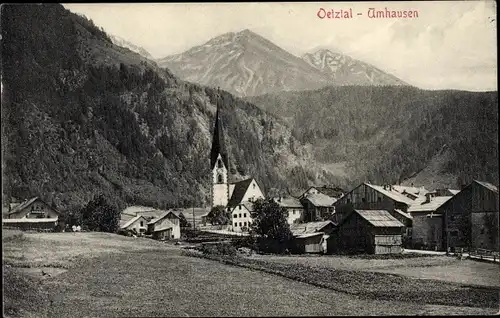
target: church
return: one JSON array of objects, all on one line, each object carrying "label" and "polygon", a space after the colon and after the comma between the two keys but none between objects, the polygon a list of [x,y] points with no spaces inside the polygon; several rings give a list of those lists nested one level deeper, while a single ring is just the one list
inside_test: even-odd
[{"label": "church", "polygon": [[231,223],[229,229],[236,232],[242,232],[247,230],[252,221],[250,214],[253,209],[252,201],[261,198],[265,198],[258,184],[254,178],[250,178],[236,182],[230,182],[229,169],[229,160],[224,138],[224,133],[221,115],[220,101],[221,97],[218,93],[216,114],[210,158],[210,169],[212,176],[211,207],[224,206],[231,215]]}]

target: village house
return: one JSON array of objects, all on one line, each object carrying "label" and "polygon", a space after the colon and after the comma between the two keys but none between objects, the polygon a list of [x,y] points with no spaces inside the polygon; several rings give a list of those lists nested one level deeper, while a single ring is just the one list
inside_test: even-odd
[{"label": "village house", "polygon": [[147,225],[148,221],[144,216],[140,215],[138,215],[129,220],[125,222],[124,221],[120,221],[120,229],[124,230],[128,230],[130,231],[134,230],[137,234],[142,235],[146,233],[147,231]]},{"label": "village house", "polygon": [[152,234],[153,239],[163,240],[176,239],[180,239],[181,235],[180,224],[180,216],[175,211],[170,210],[164,212],[159,216],[157,218],[153,219],[147,223],[147,233]]},{"label": "village house", "polygon": [[442,215],[443,219],[443,245],[445,250],[459,248],[465,248],[469,247],[473,249],[479,248],[498,251],[499,233],[498,225],[499,211],[499,199],[497,186],[484,182],[475,180],[450,199],[443,204],[436,210],[436,214]]},{"label": "village house", "polygon": [[355,209],[345,217],[330,236],[328,241],[329,253],[337,252],[344,253],[390,254],[402,252],[402,234],[404,225],[400,222],[387,211],[383,210],[361,210]]},{"label": "village house", "polygon": [[327,244],[330,234],[334,229],[335,225],[332,221],[328,220],[327,221],[300,223],[296,223],[290,226],[294,241],[296,252],[301,253],[326,253],[328,248]]},{"label": "village house", "polygon": [[322,193],[318,192],[319,193],[305,194],[300,201],[304,208],[304,222],[312,222],[316,221],[325,220],[332,218],[335,212],[335,207],[332,205],[335,203],[336,199],[328,196]]},{"label": "village house", "polygon": [[420,248],[436,250],[443,250],[443,221],[442,214],[436,213],[437,209],[453,197],[458,191],[447,189],[440,189],[425,194],[426,200],[420,204],[416,204],[409,207],[408,212],[412,217],[411,248]]},{"label": "village house", "polygon": [[292,224],[301,221],[303,217],[305,211],[303,206],[299,199],[292,197],[278,197],[272,199],[281,207],[286,209],[286,215],[288,224]]},{"label": "village house", "polygon": [[38,197],[34,197],[21,203],[12,206],[11,210],[7,215],[8,219],[3,219],[4,227],[11,228],[15,228],[25,230],[55,230],[58,223],[59,215],[61,213]]}]

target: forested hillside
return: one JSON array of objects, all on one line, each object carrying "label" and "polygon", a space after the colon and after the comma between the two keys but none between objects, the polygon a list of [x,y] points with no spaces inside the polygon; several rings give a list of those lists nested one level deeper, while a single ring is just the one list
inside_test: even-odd
[{"label": "forested hillside", "polygon": [[293,129],[294,135],[304,143],[313,142],[317,160],[327,163],[343,163],[352,185],[361,181],[384,182],[398,182],[415,176],[430,165],[434,166],[433,173],[417,180],[427,186],[456,186],[459,178],[465,183],[475,178],[498,184],[498,92],[428,91],[406,86],[359,87],[332,87],[306,92],[291,92],[248,98],[253,103],[283,118]]},{"label": "forested hillside", "polygon": [[[161,69],[153,62],[127,49],[115,46],[107,35],[90,21],[65,10],[60,4],[45,5],[5,5],[1,7],[2,57],[2,134],[3,202],[8,201],[11,196],[21,199],[37,195],[61,208],[85,203],[99,191],[120,207],[130,204],[151,205],[161,207],[206,205],[209,193],[209,153],[216,101],[216,90],[180,81],[166,69]],[[328,180],[328,173],[317,167],[306,148],[293,138],[289,129],[277,119],[249,103],[223,92],[222,116],[227,136],[231,170],[236,177],[255,176],[265,190],[270,191],[274,188],[303,188],[309,184]]]}]

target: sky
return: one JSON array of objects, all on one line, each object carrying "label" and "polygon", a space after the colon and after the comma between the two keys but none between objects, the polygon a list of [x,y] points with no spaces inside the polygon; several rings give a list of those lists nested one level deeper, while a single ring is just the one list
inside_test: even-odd
[{"label": "sky", "polygon": [[[268,39],[296,56],[322,48],[330,49],[374,65],[379,68],[398,77],[410,84],[425,89],[460,89],[472,91],[497,90],[496,2],[492,1],[408,1],[404,2],[393,2],[245,3],[183,3],[139,4],[125,3],[103,4],[63,4],[72,12],[83,14],[108,33],[121,37],[145,49],[156,59],[185,51],[194,46],[200,45],[221,34],[249,29]],[[367,13],[371,7],[377,10],[410,10],[419,12],[417,18],[370,18]],[[317,17],[321,7],[327,11],[352,10],[354,17],[347,19],[330,19]]]}]

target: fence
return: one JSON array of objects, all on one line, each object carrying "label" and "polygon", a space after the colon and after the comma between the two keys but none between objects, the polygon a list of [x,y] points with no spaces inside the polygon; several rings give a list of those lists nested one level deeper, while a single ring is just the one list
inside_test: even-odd
[{"label": "fence", "polygon": [[495,262],[500,259],[500,257],[499,252],[483,249],[476,249],[469,251],[469,256],[481,259],[493,259]]}]

